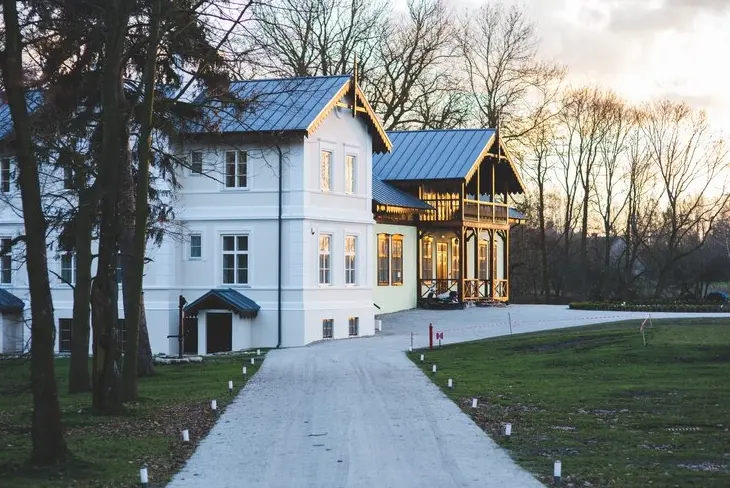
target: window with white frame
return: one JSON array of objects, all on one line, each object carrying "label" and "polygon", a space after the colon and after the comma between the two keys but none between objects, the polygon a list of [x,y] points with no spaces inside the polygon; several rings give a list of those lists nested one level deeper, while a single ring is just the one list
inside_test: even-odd
[{"label": "window with white frame", "polygon": [[403,285],[403,236],[395,234],[391,238],[391,285]]},{"label": "window with white frame", "polygon": [[350,285],[356,284],[356,254],[357,240],[356,236],[346,236],[345,241],[345,284]]},{"label": "window with white frame", "polygon": [[0,284],[11,284],[12,270],[11,238],[0,238]]},{"label": "window with white frame", "polygon": [[71,251],[67,250],[62,250],[60,258],[60,275],[61,279],[64,283],[71,284],[75,284],[76,272],[76,258],[75,254]]},{"label": "window with white frame", "polygon": [[359,334],[359,317],[349,317],[348,321],[349,331],[349,336],[358,336]]},{"label": "window with white frame", "polygon": [[319,285],[331,285],[331,235],[323,234],[319,236]]},{"label": "window with white frame", "polygon": [[202,256],[202,235],[198,233],[190,234],[190,244],[189,255],[190,259],[200,259]]},{"label": "window with white frame", "polygon": [[320,156],[320,189],[323,191],[331,191],[331,175],[332,167],[331,169],[332,152],[322,150]]},{"label": "window with white frame", "polygon": [[387,234],[378,234],[377,237],[378,254],[377,273],[378,285],[383,286],[387,286],[389,283],[390,267],[390,236]]},{"label": "window with white frame", "polygon": [[356,156],[347,154],[345,160],[345,193],[350,194],[355,194],[357,191],[356,183],[357,184],[356,178],[357,174],[356,169]]},{"label": "window with white frame", "polygon": [[203,173],[203,151],[191,151],[190,167],[190,171],[191,175],[199,175]]},{"label": "window with white frame", "polygon": [[247,167],[247,151],[228,151],[226,154],[226,171],[225,184],[226,188],[248,188]]},{"label": "window with white frame", "polygon": [[334,319],[323,319],[323,333],[322,335],[323,339],[329,339],[333,338],[333,327]]},{"label": "window with white frame", "polygon": [[0,158],[0,192],[10,192],[11,170],[11,158]]},{"label": "window with white frame", "polygon": [[223,284],[230,284],[247,285],[249,282],[249,240],[248,235],[223,235],[222,240],[223,274]]}]

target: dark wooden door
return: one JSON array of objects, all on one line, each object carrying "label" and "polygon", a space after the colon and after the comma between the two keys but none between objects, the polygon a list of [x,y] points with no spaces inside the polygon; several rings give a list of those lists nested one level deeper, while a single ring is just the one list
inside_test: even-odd
[{"label": "dark wooden door", "polygon": [[232,350],[232,313],[207,313],[206,328],[207,353],[226,352]]},{"label": "dark wooden door", "polygon": [[186,317],[184,320],[184,354],[198,354],[198,317]]}]

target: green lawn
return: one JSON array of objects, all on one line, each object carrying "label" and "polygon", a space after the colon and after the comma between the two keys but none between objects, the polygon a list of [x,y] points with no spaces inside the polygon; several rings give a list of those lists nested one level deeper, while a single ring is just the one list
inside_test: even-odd
[{"label": "green lawn", "polygon": [[[563,480],[576,486],[665,487],[729,487],[730,480],[730,319],[654,320],[654,329],[646,329],[647,345],[643,345],[638,322],[634,321],[511,336],[455,345],[432,351],[414,351],[409,357],[499,444],[509,450],[514,459],[544,482],[551,482],[553,461],[561,459]],[[513,424],[511,437],[508,441],[502,434],[505,422]],[[479,397],[479,408],[471,409],[471,397]],[[454,379],[454,390],[446,388],[449,377]],[[432,363],[437,363],[438,373],[431,375]],[[422,352],[426,357],[424,364],[418,359]]]},{"label": "green lawn", "polygon": [[[138,486],[140,466],[147,463],[151,486],[163,486],[193,452],[194,446],[209,430],[215,422],[215,416],[210,409],[210,399],[217,399],[219,414],[244,385],[241,366],[247,365],[247,378],[257,371],[263,359],[252,366],[248,355],[206,357],[203,364],[156,366],[157,376],[140,380],[140,400],[128,404],[125,415],[118,417],[95,416],[90,412],[91,394],[67,395],[68,359],[57,359],[56,367],[66,438],[72,457],[67,463],[49,468],[36,469],[27,465],[30,449],[30,423],[32,403],[29,388],[29,364],[27,360],[0,360],[0,487],[126,487]],[[188,428],[192,443],[181,443],[181,430]],[[228,393],[228,379],[234,382],[233,394]]]}]

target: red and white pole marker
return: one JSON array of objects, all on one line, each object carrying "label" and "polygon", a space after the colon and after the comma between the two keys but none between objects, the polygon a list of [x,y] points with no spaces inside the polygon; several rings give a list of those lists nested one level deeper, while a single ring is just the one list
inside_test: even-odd
[{"label": "red and white pole marker", "polygon": [[472,401],[472,408],[477,408],[478,401],[477,398],[473,398]]},{"label": "red and white pole marker", "polygon": [[230,379],[228,382],[228,389],[229,393],[232,393],[233,391],[233,383]]},{"label": "red and white pole marker", "polygon": [[561,475],[561,470],[562,466],[561,465],[561,461],[557,460],[559,461],[555,461],[554,466],[554,480],[556,485],[560,485]]},{"label": "red and white pole marker", "polygon": [[452,378],[448,378],[448,388],[451,389],[453,388],[453,382]]},{"label": "red and white pole marker", "polygon": [[186,429],[182,431],[182,438],[183,442],[189,442],[189,431]]},{"label": "red and white pole marker", "polygon": [[431,322],[429,325],[429,349],[432,350],[433,348],[433,326]]}]

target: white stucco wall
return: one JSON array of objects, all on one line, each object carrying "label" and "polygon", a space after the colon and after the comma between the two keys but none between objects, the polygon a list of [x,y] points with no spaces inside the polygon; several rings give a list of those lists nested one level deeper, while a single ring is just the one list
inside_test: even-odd
[{"label": "white stucco wall", "polygon": [[[374,227],[373,238],[377,244],[377,235],[383,233],[392,235],[399,234],[403,236],[403,285],[379,285],[375,282],[373,297],[374,301],[380,308],[377,313],[388,313],[415,308],[417,303],[417,251],[417,228],[413,226],[382,224],[378,223]],[[377,249],[374,249],[373,271],[377,273]]]}]

